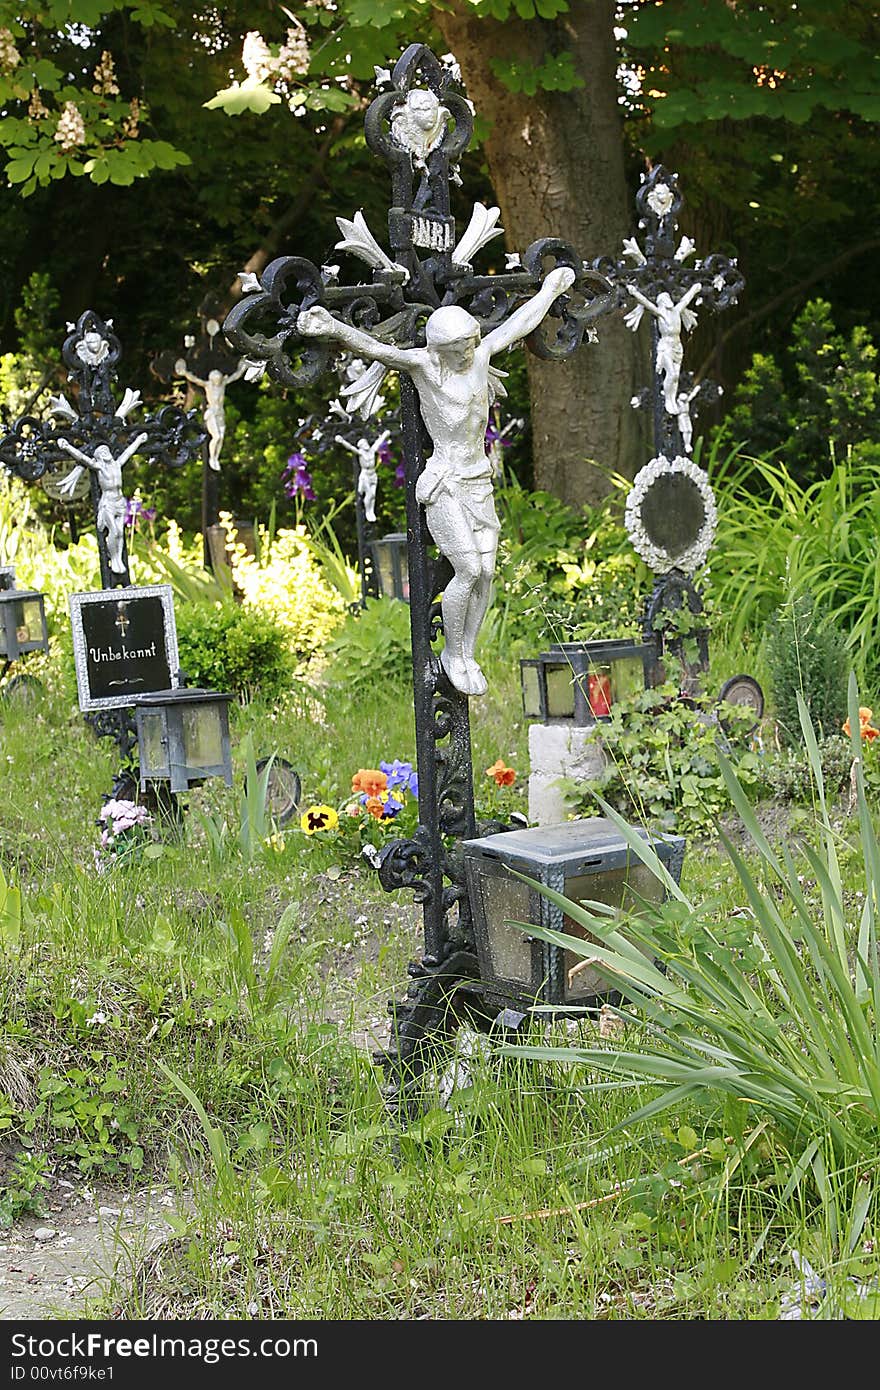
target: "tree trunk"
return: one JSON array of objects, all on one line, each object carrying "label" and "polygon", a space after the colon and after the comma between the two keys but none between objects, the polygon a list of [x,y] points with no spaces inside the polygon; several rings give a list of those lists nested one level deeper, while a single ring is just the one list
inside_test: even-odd
[{"label": "tree trunk", "polygon": [[[503,22],[474,17],[470,6],[459,0],[452,11],[435,10],[435,20],[461,68],[466,90],[480,118],[492,124],[484,148],[509,248],[521,251],[540,236],[555,235],[571,242],[585,261],[602,254],[620,255],[622,238],[631,231],[634,190],[627,188],[622,121],[617,99],[614,0],[572,0],[568,12],[552,21],[509,19]],[[631,478],[648,458],[644,423],[630,405],[631,396],[648,381],[649,366],[637,339],[617,316],[598,321],[599,343],[584,346],[567,362],[544,362],[527,353],[536,485],[576,505],[597,502],[609,489],[604,470],[616,470]],[[570,52],[584,87],[568,92],[539,90],[534,96],[511,92],[492,74],[491,59],[518,62],[526,71],[563,52]]]}]

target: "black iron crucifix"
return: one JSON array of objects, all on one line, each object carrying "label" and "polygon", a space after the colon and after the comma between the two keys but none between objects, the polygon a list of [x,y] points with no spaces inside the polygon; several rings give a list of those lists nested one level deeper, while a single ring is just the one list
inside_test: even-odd
[{"label": "black iron crucifix", "polygon": [[683,203],[678,176],[657,164],[644,178],[635,196],[640,236],[625,239],[623,257],[602,256],[592,262],[594,268],[619,288],[619,305],[628,309],[627,319],[634,331],[646,312],[651,324],[652,376],[646,397],[636,397],[633,404],[651,404],[653,444],[656,454],[671,458],[692,452],[687,417],[696,413],[695,401],[705,404],[720,397],[720,389],[714,383],[699,381],[681,369],[685,335],[693,325],[698,307],[716,313],[735,305],[746,281],[735,259],[716,252],[701,259],[691,238],[679,235],[678,216]]},{"label": "black iron crucifix", "polygon": [[72,405],[63,394],[50,398],[48,417],[20,416],[0,441],[0,461],[13,475],[30,482],[54,473],[56,493],[65,485],[57,476],[64,471],[71,492],[88,470],[97,535],[102,586],[107,589],[130,585],[125,532],[126,500],[122,492],[122,467],[135,453],[176,468],[199,456],[206,434],[193,413],[168,404],[136,425],[127,417],[141,405],[139,392],[127,387],[120,402],[111,391],[122,349],[111,322],[105,322],[89,309],[70,328],[61,353],[77,395]]},{"label": "black iron crucifix", "polygon": [[[618,289],[620,307],[626,309],[626,322],[635,332],[646,314],[651,324],[651,383],[632,399],[633,407],[651,409],[654,456],[671,460],[691,455],[693,448],[693,420],[702,406],[718,401],[722,389],[714,382],[699,379],[683,368],[685,337],[695,324],[697,308],[716,313],[734,305],[746,282],[736,260],[718,252],[701,259],[691,238],[679,234],[678,217],[683,202],[678,176],[657,164],[643,179],[635,198],[640,236],[626,238],[622,258],[600,257],[591,263]],[[650,675],[652,685],[667,677],[662,658],[664,651],[681,661],[683,684],[690,685],[708,668],[708,630],[696,616],[704,612],[700,594],[686,574],[675,568],[657,577],[645,611],[643,625],[644,639],[657,644],[657,657]],[[669,615],[686,608],[698,623],[690,637],[696,648],[696,660],[686,660],[684,643],[669,626]]]},{"label": "black iron crucifix", "polygon": [[151,361],[151,371],[162,382],[169,384],[183,377],[192,385],[199,387],[205,394],[203,417],[206,428],[202,485],[201,522],[205,568],[211,568],[209,528],[219,523],[220,503],[220,478],[219,459],[225,432],[224,398],[226,386],[245,373],[240,358],[230,351],[221,332],[222,300],[209,292],[199,306],[200,329],[198,335],[186,335],[182,351],[164,350]]},{"label": "black iron crucifix", "polygon": [[[423,346],[426,321],[439,307],[460,306],[476,320],[483,338],[505,325],[518,308],[539,294],[549,268],[566,268],[567,290],[550,303],[549,316],[525,341],[542,358],[564,358],[593,334],[592,321],[615,308],[618,294],[567,242],[550,237],[534,242],[508,270],[494,275],[474,273],[472,258],[498,232],[496,211],[476,205],[465,233],[458,238],[450,204],[450,183],[458,182],[457,163],[471,140],[474,113],[453,75],[424,45],[413,44],[404,52],[365,115],[367,146],[390,166],[393,202],[388,215],[390,255],[379,245],[359,213],[352,221],[336,219],[344,235],[336,250],[350,250],[371,267],[371,280],[344,285],[305,259],[290,255],[277,259],[262,273],[260,289],[245,295],[227,317],[223,327],[235,350],[265,365],[271,377],[294,388],[318,379],[339,351],[334,342],[298,330],[300,314],[329,311],[335,319],[399,349]],[[393,1089],[426,1066],[425,1041],[435,1029],[443,1029],[453,995],[453,1010],[480,1004],[481,989],[460,842],[477,834],[467,696],[451,682],[432,645],[441,633],[443,592],[455,574],[444,555],[433,556],[431,535],[416,491],[433,445],[424,424],[415,383],[405,370],[401,374],[401,410],[405,475],[415,723],[419,784],[419,824],[412,838],[393,841],[377,859],[378,876],[385,889],[411,888],[424,913],[423,959],[410,967],[411,983],[405,1003],[392,1003],[392,1049],[383,1059]],[[384,369],[379,361],[364,377],[363,391],[375,386]],[[478,827],[481,834],[509,826]]]}]

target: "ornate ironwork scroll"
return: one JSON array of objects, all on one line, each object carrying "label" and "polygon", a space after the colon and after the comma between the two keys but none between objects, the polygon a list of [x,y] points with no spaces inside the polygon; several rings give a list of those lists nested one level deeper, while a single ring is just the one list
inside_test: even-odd
[{"label": "ornate ironwork scroll", "polygon": [[[484,336],[539,291],[547,270],[563,265],[575,271],[574,284],[557,298],[543,323],[526,340],[531,350],[544,358],[565,358],[594,333],[595,320],[619,306],[619,292],[566,242],[550,237],[537,241],[498,274],[477,274],[471,265],[476,253],[499,233],[498,210],[475,204],[467,228],[459,235],[451,206],[451,186],[459,182],[457,165],[473,134],[473,110],[450,70],[425,45],[413,44],[404,52],[365,114],[367,146],[390,167],[392,190],[386,252],[358,212],[352,219],[336,218],[343,237],[336,249],[351,252],[369,267],[370,279],[345,285],[335,273],[294,255],[275,260],[226,318],[223,329],[234,348],[264,368],[274,380],[292,387],[315,381],[331,364],[336,351],[329,341],[297,333],[299,314],[316,306],[385,343],[408,349],[425,345],[425,319],[439,307],[459,306],[475,317]],[[480,992],[472,923],[459,844],[476,833],[468,699],[448,681],[433,646],[441,620],[438,600],[453,572],[447,560],[433,557],[433,545],[415,489],[430,449],[413,381],[401,373],[401,409],[405,474],[415,724],[419,781],[419,826],[412,838],[393,842],[380,854],[377,869],[384,888],[412,888],[424,914],[424,955],[413,968],[407,1001],[392,1004],[395,1037],[389,1063],[394,1080],[415,1069],[425,1033],[436,1026],[442,1001],[452,994]],[[377,388],[385,368],[376,362],[362,377],[363,400]]]}]

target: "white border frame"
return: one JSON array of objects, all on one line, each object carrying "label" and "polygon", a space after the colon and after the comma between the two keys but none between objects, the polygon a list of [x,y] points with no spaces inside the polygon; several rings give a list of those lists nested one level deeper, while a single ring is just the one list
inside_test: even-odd
[{"label": "white border frame", "polygon": [[88,676],[86,644],[82,618],[83,607],[96,603],[133,601],[140,598],[157,597],[161,599],[164,617],[165,651],[172,682],[170,689],[178,689],[179,658],[172,589],[170,585],[149,585],[124,587],[70,594],[68,599],[71,621],[79,707],[84,712],[103,709],[133,707],[137,696],[133,694],[95,698],[90,695]]},{"label": "white border frame", "polygon": [[[692,459],[679,455],[672,460],[662,454],[650,460],[637,474],[625,503],[624,524],[635,550],[654,572],[664,574],[675,568],[690,575],[705,562],[715,536],[717,517],[715,500],[708,476]],[[641,505],[654,482],[660,477],[682,473],[694,482],[704,503],[705,519],[694,542],[675,557],[651,540],[644,528],[641,517]]]}]

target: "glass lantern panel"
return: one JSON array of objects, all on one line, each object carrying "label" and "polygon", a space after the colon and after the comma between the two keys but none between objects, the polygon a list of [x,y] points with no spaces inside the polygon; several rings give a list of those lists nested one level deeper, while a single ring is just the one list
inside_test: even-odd
[{"label": "glass lantern panel", "polygon": [[571,666],[567,663],[556,665],[546,664],[545,671],[547,702],[547,713],[550,718],[573,718],[575,698],[574,691],[574,676]]},{"label": "glass lantern panel", "polygon": [[408,554],[405,545],[398,548],[398,557],[400,569],[401,590],[400,595],[403,600],[408,602],[410,597],[410,590],[408,570]]},{"label": "glass lantern panel", "polygon": [[394,581],[394,574],[391,551],[389,546],[378,543],[375,546],[375,553],[380,589],[383,596],[390,597],[395,596]]},{"label": "glass lantern panel", "polygon": [[182,710],[182,728],[185,760],[188,768],[213,768],[223,765],[223,754],[220,712],[216,705],[200,704]]},{"label": "glass lantern panel", "polygon": [[8,653],[8,647],[6,631],[7,613],[8,605],[0,605],[0,657],[6,657]]},{"label": "glass lantern panel", "polygon": [[613,701],[615,697],[612,688],[612,667],[608,664],[591,667],[586,677],[587,695],[591,711],[595,717],[610,715]]},{"label": "glass lantern panel", "polygon": [[611,689],[613,701],[628,700],[645,688],[643,659],[639,656],[626,656],[611,662]]},{"label": "glass lantern panel", "polygon": [[529,989],[533,986],[532,946],[526,932],[511,924],[512,921],[526,922],[530,921],[530,893],[527,885],[507,876],[497,876],[480,873],[479,882],[484,918],[487,928],[491,973],[495,979],[519,982]]},{"label": "glass lantern panel", "polygon": [[[567,878],[565,886],[565,895],[574,901],[592,900],[634,912],[643,904],[663,901],[664,888],[646,866],[640,863],[619,869]],[[565,951],[564,956],[564,984],[566,1001],[573,1001],[610,992],[615,987],[609,978],[593,967],[582,968],[569,982],[569,971],[584,959],[572,951]],[[568,934],[593,943],[601,944],[597,938],[570,917],[563,915],[562,930]]]},{"label": "glass lantern panel", "polygon": [[141,745],[141,755],[144,763],[143,772],[149,776],[167,775],[169,769],[164,717],[160,711],[145,711],[140,714]]},{"label": "glass lantern panel", "polygon": [[23,601],[21,605],[21,624],[19,630],[19,642],[42,644],[43,638],[43,630],[42,609],[40,600],[35,598]]},{"label": "glass lantern panel", "polygon": [[521,679],[524,716],[529,719],[541,719],[540,681],[538,668],[534,665],[521,665]]}]

